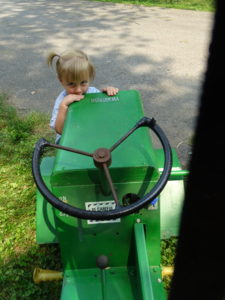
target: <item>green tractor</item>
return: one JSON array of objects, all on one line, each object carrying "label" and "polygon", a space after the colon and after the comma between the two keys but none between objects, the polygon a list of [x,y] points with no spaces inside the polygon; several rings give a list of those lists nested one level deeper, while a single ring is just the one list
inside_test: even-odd
[{"label": "green tractor", "polygon": [[[37,143],[33,155],[33,174],[37,187],[37,240],[38,244],[59,243],[62,258],[63,272],[58,272],[36,269],[34,273],[35,282],[59,278],[63,280],[61,300],[83,299],[126,300],[131,299],[160,300],[167,299],[163,286],[160,259],[160,239],[178,235],[179,219],[184,193],[184,184],[183,179],[187,172],[182,169],[175,150],[171,149],[165,134],[153,118],[144,117],[142,104],[139,93],[133,89],[129,91],[120,91],[116,96],[110,97],[105,94],[87,94],[83,100],[70,105],[60,143],[55,145],[41,138]],[[42,154],[47,147],[56,148],[56,155],[42,158]],[[150,136],[150,128],[163,147],[156,149]]]}]

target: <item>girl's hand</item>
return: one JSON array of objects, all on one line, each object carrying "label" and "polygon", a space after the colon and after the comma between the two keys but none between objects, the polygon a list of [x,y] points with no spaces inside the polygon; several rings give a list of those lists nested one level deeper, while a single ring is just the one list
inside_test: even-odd
[{"label": "girl's hand", "polygon": [[106,93],[108,96],[112,96],[116,95],[119,91],[119,89],[114,87],[105,87],[107,88],[103,88],[102,91]]},{"label": "girl's hand", "polygon": [[60,106],[67,106],[67,108],[70,104],[74,102],[79,101],[85,97],[82,95],[72,94],[68,94],[70,95],[65,96]]}]

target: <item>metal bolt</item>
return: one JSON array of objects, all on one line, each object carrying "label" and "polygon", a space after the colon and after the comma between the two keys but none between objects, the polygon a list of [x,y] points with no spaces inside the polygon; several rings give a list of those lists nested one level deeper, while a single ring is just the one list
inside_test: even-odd
[{"label": "metal bolt", "polygon": [[105,156],[105,151],[104,150],[100,150],[98,153],[99,158],[104,158]]}]

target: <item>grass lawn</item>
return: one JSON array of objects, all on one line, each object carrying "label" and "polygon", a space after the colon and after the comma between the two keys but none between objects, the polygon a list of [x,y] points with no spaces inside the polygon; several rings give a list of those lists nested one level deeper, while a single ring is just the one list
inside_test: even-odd
[{"label": "grass lawn", "polygon": [[[214,11],[214,0],[99,0],[97,1],[107,2],[121,3],[128,4],[142,5],[149,6],[155,6],[169,8],[186,9],[190,10],[209,11]],[[96,1],[97,0],[90,0],[92,1]]]},{"label": "grass lawn", "polygon": [[61,283],[47,283],[39,285],[34,284],[32,278],[33,270],[35,266],[41,266],[44,268],[60,269],[59,251],[57,246],[37,246],[35,239],[35,187],[31,173],[31,160],[33,148],[36,141],[43,135],[51,139],[52,133],[48,129],[49,116],[34,113],[24,116],[19,116],[14,108],[5,104],[6,96],[0,95],[0,189],[0,262],[0,299],[8,300],[29,299],[57,299],[59,295],[61,287]]}]

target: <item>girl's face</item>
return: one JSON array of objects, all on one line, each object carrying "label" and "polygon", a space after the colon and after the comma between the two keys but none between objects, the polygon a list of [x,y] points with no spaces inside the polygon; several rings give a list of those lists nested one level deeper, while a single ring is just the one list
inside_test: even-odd
[{"label": "girl's face", "polygon": [[86,93],[88,89],[89,85],[89,81],[87,80],[85,80],[81,82],[78,84],[74,82],[68,82],[63,79],[61,81],[60,79],[62,86],[63,84],[64,89],[66,90],[67,94],[71,94],[82,95]]}]

